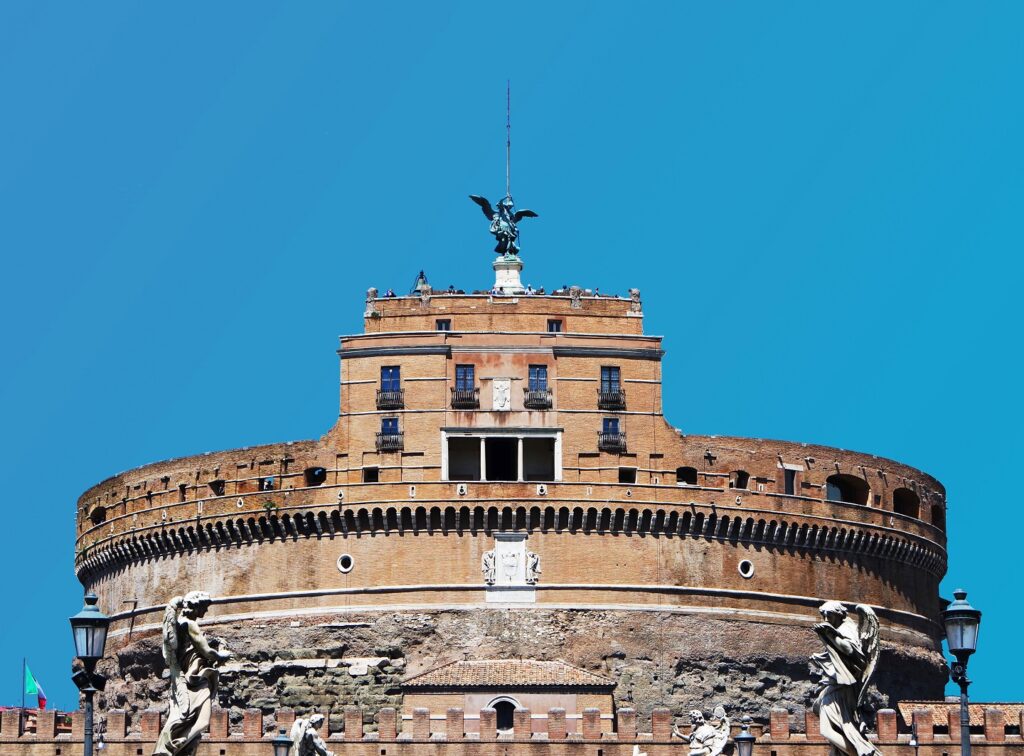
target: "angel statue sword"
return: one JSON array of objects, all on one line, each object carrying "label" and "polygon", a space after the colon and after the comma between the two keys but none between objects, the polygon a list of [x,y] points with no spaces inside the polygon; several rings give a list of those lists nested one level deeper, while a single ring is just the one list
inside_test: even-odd
[{"label": "angel statue sword", "polygon": [[513,198],[507,194],[498,204],[496,211],[485,197],[470,194],[470,199],[480,206],[485,216],[491,221],[489,232],[495,236],[497,242],[495,252],[507,258],[518,256],[520,249],[518,242],[519,233],[517,225],[523,218],[539,217],[534,211],[526,209],[515,211]]}]

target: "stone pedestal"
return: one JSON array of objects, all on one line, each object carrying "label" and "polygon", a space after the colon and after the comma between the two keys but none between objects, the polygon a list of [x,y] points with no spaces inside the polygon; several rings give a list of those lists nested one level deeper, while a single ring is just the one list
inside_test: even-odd
[{"label": "stone pedestal", "polygon": [[518,256],[500,256],[492,263],[495,273],[495,289],[502,294],[521,294],[526,291],[521,282],[520,274],[524,264]]}]

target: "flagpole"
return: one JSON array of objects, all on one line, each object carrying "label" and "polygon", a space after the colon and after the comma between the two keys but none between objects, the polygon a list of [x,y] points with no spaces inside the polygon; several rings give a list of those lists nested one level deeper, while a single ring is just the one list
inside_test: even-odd
[{"label": "flagpole", "polygon": [[23,663],[21,680],[22,700],[22,705],[21,707],[23,711],[25,707],[25,679],[26,659],[27,658],[23,657]]}]

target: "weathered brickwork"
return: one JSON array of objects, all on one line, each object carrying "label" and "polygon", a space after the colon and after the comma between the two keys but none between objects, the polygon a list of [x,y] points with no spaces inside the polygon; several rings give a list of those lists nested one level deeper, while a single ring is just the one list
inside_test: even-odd
[{"label": "weathered brickwork", "polygon": [[[225,677],[221,703],[235,723],[252,706],[266,714],[307,701],[340,722],[346,705],[403,707],[396,687],[404,676],[456,658],[561,658],[616,680],[615,706],[635,708],[643,721],[661,703],[676,713],[726,700],[740,703],[767,723],[771,706],[804,707],[810,702],[806,656],[815,649],[810,627],[822,598],[873,604],[880,618],[885,657],[913,675],[878,675],[876,703],[941,697],[944,680],[938,648],[939,583],[945,571],[945,491],[935,479],[915,469],[867,454],[783,441],[683,434],[662,417],[661,337],[643,335],[638,302],[612,297],[433,295],[372,300],[364,333],[340,339],[340,417],[323,437],[160,462],[114,476],[85,492],[78,501],[77,574],[115,616],[110,644],[116,659],[104,706],[129,710],[131,721],[163,697],[156,631],[163,605],[171,596],[200,588],[217,598],[207,621],[240,657]],[[551,440],[557,472],[530,479],[454,481],[446,437],[501,438]],[[489,604],[479,565],[499,533],[522,533],[543,567],[531,604],[504,607]],[[544,367],[550,407],[526,407],[532,365]],[[472,366],[469,408],[453,408],[459,366]],[[361,675],[350,675],[352,658],[384,659]],[[399,367],[395,390],[382,384],[382,368]],[[602,368],[616,368],[613,391],[602,380]],[[451,331],[437,331],[437,320],[450,320]],[[508,404],[495,409],[508,387]]]},{"label": "weathered brickwork", "polygon": [[[566,727],[565,711],[555,708],[540,712],[517,710],[511,731],[498,732],[494,725],[494,708],[472,713],[456,706],[441,710],[418,707],[405,718],[391,707],[373,711],[351,706],[330,723],[329,748],[340,756],[413,756],[427,749],[442,756],[591,756],[598,752],[612,756],[631,756],[635,745],[651,756],[667,756],[689,752],[685,741],[671,736],[672,712],[665,708],[655,709],[649,721],[637,717],[635,710],[625,707],[618,711],[612,728],[602,728],[599,709],[586,708],[577,731]],[[265,756],[271,752],[271,739],[295,720],[296,711],[282,708],[269,716],[251,709],[235,724],[211,729],[199,745],[198,756]],[[791,723],[815,723],[814,715],[799,709],[773,711],[770,728],[754,724],[750,731],[756,738],[754,754],[773,752],[778,756],[819,756],[829,747],[817,731],[809,727],[791,728]],[[940,756],[959,747],[958,735],[934,733],[930,728],[918,726],[918,747],[910,745],[911,729],[889,708],[877,713],[878,731],[868,737],[883,753],[895,756]],[[0,727],[0,751],[7,756],[78,756],[81,752],[81,740],[34,731],[9,730]],[[152,725],[146,733],[115,730],[111,721],[124,721],[120,712],[110,712],[97,728],[103,735],[104,754],[115,756],[139,756],[152,752],[161,720],[159,712],[146,712]],[[972,748],[988,756],[1009,756],[1023,752],[1019,721],[1006,724],[994,709],[980,733],[972,736]],[[212,722],[227,723],[226,712],[214,709]],[[480,722],[480,727],[471,731],[465,725],[469,718]],[[733,723],[732,737],[739,733],[739,726]]]}]

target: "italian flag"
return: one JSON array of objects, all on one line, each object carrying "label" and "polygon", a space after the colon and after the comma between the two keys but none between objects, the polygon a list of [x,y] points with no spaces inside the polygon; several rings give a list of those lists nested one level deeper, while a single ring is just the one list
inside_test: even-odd
[{"label": "italian flag", "polygon": [[34,677],[26,664],[25,669],[24,693],[27,695],[37,695],[38,707],[41,710],[45,710],[47,698],[45,693],[42,687]]}]

